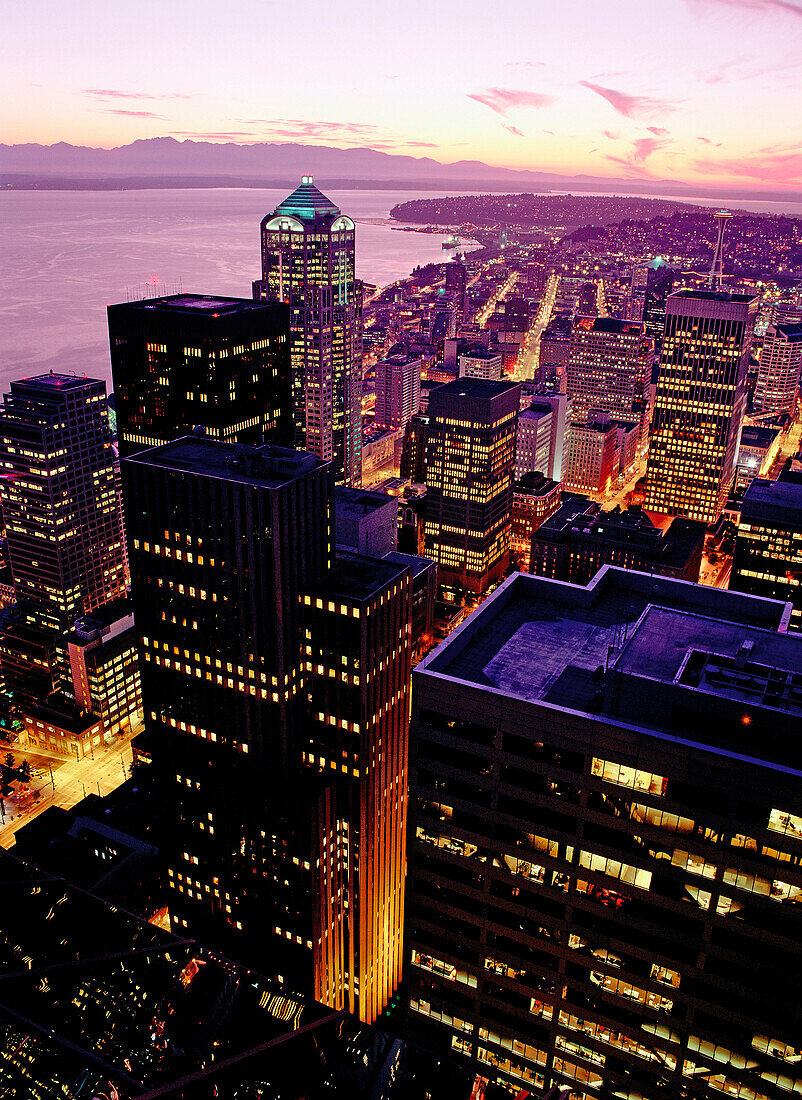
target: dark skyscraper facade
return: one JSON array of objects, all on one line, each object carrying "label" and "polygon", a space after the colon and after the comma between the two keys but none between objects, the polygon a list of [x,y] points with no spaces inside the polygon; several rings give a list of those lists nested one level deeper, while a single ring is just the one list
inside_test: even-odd
[{"label": "dark skyscraper facade", "polygon": [[503,576],[509,562],[511,498],[520,386],[514,383],[462,378],[432,390],[427,408],[429,419],[426,450],[426,555],[437,562],[441,585],[458,593],[483,593],[489,585]]},{"label": "dark skyscraper facade", "polygon": [[289,304],[290,310],[292,395],[295,445],[333,463],[335,483],[359,484],[361,476],[361,295],[361,284],[355,278],[355,223],[313,185],[312,176],[304,176],[298,188],[261,221],[262,278],[253,284],[254,297]]},{"label": "dark skyscraper facade", "polygon": [[265,436],[279,443],[292,441],[290,381],[289,312],[285,306],[242,299],[180,294],[167,297],[120,304],[108,307],[109,336],[120,454],[125,456],[188,434],[197,425],[203,426],[210,437],[231,442],[261,442]]},{"label": "dark skyscraper facade", "polygon": [[68,671],[57,667],[63,658],[56,658],[57,639],[71,629],[76,619],[125,594],[128,576],[125,543],[117,485],[117,460],[111,445],[105,382],[52,373],[12,383],[0,413],[0,459],[4,476],[0,481],[0,495],[18,603],[2,640],[2,663],[8,686],[35,695],[51,690]]},{"label": "dark skyscraper facade", "polygon": [[406,567],[365,558],[335,565],[330,465],[309,454],[276,447],[243,448],[191,436],[124,461],[124,484],[130,517],[133,595],[142,647],[142,694],[147,734],[171,827],[164,841],[171,914],[179,931],[242,943],[279,980],[371,1021],[380,1012],[400,980],[405,852],[411,577]]},{"label": "dark skyscraper facade", "polygon": [[446,1053],[462,1052],[479,1074],[540,1096],[555,1083],[579,1096],[713,1099],[726,1095],[775,1100],[799,1088],[800,846],[802,835],[802,776],[798,741],[802,639],[783,633],[784,604],[608,566],[586,588],[519,574],[507,580],[462,627],[416,667],[413,677],[411,854],[408,922],[410,1019],[421,1041]]},{"label": "dark skyscraper facade", "polygon": [[758,300],[747,294],[716,290],[683,290],[667,299],[665,336],[662,347],[648,461],[645,509],[659,513],[681,515],[711,523],[719,517],[733,482],[746,400],[746,375]]},{"label": "dark skyscraper facade", "polygon": [[735,545],[729,587],[733,590],[774,599],[788,600],[792,605],[787,627],[794,632],[802,629],[802,484],[796,480],[787,480],[784,475],[777,482],[755,478],[744,493]]}]

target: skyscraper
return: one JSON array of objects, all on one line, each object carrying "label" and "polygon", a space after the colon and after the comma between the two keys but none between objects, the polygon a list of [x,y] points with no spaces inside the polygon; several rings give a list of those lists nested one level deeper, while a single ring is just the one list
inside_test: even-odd
[{"label": "skyscraper", "polygon": [[253,284],[254,297],[286,303],[290,306],[291,371],[295,445],[332,464],[336,483],[359,484],[361,475],[361,399],[362,395],[361,306],[361,285],[355,278],[355,223],[314,186],[312,176],[304,176],[297,189],[261,221],[262,278]]},{"label": "skyscraper", "polygon": [[465,264],[460,260],[454,260],[445,267],[445,297],[453,305],[456,329],[458,332],[466,318],[466,297],[467,275]]},{"label": "skyscraper", "polygon": [[120,453],[124,456],[182,436],[201,424],[210,437],[233,442],[261,442],[265,436],[279,443],[292,441],[289,336],[289,309],[281,304],[258,303],[251,300],[192,294],[181,294],[115,305],[108,307],[110,348]]},{"label": "skyscraper", "polygon": [[739,525],[736,537],[729,587],[732,590],[790,602],[792,607],[787,626],[792,631],[802,631],[802,496],[802,483],[783,474],[777,482],[754,478],[744,494]]},{"label": "skyscraper", "polygon": [[52,373],[12,382],[0,414],[0,495],[18,603],[0,644],[6,684],[31,697],[46,693],[68,676],[65,658],[66,646],[57,654],[60,639],[71,629],[76,619],[126,594],[127,560],[117,485],[117,461],[111,444],[105,382]]},{"label": "skyscraper", "polygon": [[793,416],[796,410],[802,364],[802,323],[776,323],[770,325],[764,337],[759,362],[754,398],[755,410],[765,414],[786,414]]},{"label": "skyscraper", "polygon": [[645,438],[648,415],[648,395],[653,359],[653,342],[644,335],[642,324],[612,318],[576,316],[571,334],[567,373],[567,393],[572,402],[572,419],[575,424],[585,424],[592,409],[606,411],[617,421],[638,426],[640,441]]},{"label": "skyscraper", "polygon": [[565,477],[572,403],[570,398],[563,394],[535,393],[531,400],[524,396],[523,401],[529,400],[529,404],[519,415],[516,445],[516,478],[520,479],[528,471],[537,471],[559,483]]},{"label": "skyscraper", "polygon": [[380,1012],[400,979],[406,808],[411,573],[405,566],[355,556],[334,566],[331,467],[311,454],[276,447],[244,448],[189,436],[123,461],[128,510],[135,519],[129,539],[137,625],[142,639],[142,695],[146,727],[171,830],[164,839],[172,917],[180,930],[231,941],[279,980],[371,1021]]},{"label": "skyscraper", "polygon": [[733,482],[746,398],[746,375],[758,300],[748,294],[722,290],[681,290],[667,299],[665,336],[662,347],[648,463],[644,508],[659,513],[674,514],[713,523],[719,516]]},{"label": "skyscraper", "polygon": [[464,625],[418,665],[413,675],[411,854],[409,901],[410,1021],[425,1046],[463,1054],[483,1077],[494,1073],[507,1089],[537,1092],[557,1083],[581,1095],[715,1099],[723,1095],[777,1098],[799,1087],[798,976],[802,962],[802,885],[797,864],[802,834],[802,778],[798,745],[802,640],[783,633],[784,604],[607,566],[586,588],[519,573],[505,582]]},{"label": "skyscraper", "polygon": [[438,563],[441,586],[457,598],[470,592],[481,593],[503,576],[509,562],[511,495],[520,386],[512,383],[465,378],[440,386],[430,394],[428,410],[429,418],[426,457],[426,555]]},{"label": "skyscraper", "polygon": [[417,412],[420,401],[422,361],[420,357],[411,357],[405,352],[399,352],[377,362],[375,370],[375,423],[377,427],[394,428],[404,428],[411,417]]}]

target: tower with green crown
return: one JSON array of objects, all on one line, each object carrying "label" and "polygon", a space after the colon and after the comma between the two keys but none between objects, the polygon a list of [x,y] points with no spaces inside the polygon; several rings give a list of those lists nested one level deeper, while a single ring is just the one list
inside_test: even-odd
[{"label": "tower with green crown", "polygon": [[254,298],[288,303],[291,310],[291,361],[295,438],[295,445],[333,463],[336,483],[358,486],[361,479],[361,407],[362,385],[361,354],[361,285],[355,278],[355,224],[314,185],[312,176],[303,176],[299,187],[261,221],[262,278],[253,283]]}]

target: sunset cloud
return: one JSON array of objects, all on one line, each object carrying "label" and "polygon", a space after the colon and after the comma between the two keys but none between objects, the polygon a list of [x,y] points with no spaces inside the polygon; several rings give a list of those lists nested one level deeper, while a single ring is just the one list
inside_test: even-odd
[{"label": "sunset cloud", "polygon": [[506,123],[501,123],[503,128],[512,134],[519,137],[525,137],[524,133],[519,129],[513,125]]},{"label": "sunset cloud", "polygon": [[631,119],[636,119],[669,112],[676,109],[676,103],[647,96],[630,94],[586,81],[579,81],[580,85],[587,88],[607,101],[618,114]]},{"label": "sunset cloud", "polygon": [[165,93],[159,94],[113,89],[83,89],[80,94],[85,96],[102,99],[108,99],[157,100],[191,99],[189,95],[181,93]]},{"label": "sunset cloud", "polygon": [[490,88],[481,93],[467,93],[468,98],[486,106],[492,111],[504,117],[509,110],[523,107],[546,108],[555,102],[555,97],[548,94],[521,90]]},{"label": "sunset cloud", "polygon": [[148,111],[140,110],[132,110],[107,108],[102,110],[102,113],[133,118],[150,119],[164,120],[165,116]]},{"label": "sunset cloud", "polygon": [[763,16],[773,12],[783,14],[790,14],[802,18],[802,4],[789,0],[691,0],[692,5],[696,7],[707,6],[736,8],[757,13]]}]

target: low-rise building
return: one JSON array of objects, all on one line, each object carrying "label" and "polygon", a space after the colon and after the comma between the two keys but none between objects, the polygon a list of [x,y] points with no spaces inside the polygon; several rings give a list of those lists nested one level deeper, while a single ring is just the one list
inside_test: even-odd
[{"label": "low-rise building", "polygon": [[766,478],[779,453],[781,442],[781,434],[779,429],[774,427],[745,424],[742,429],[736,465],[736,476],[734,488],[736,495],[742,494],[755,478]]},{"label": "low-rise building", "polygon": [[568,451],[566,485],[571,490],[601,494],[607,492],[615,482],[619,472],[619,430],[607,413],[591,411],[586,424],[571,424],[568,436]]},{"label": "low-rise building", "polygon": [[397,549],[398,501],[395,496],[379,492],[336,486],[334,494],[335,518],[335,544],[337,548],[352,551],[372,557],[382,557]]},{"label": "low-rise building", "polygon": [[105,733],[102,719],[82,708],[60,693],[54,693],[41,703],[25,703],[23,710],[27,748],[40,749],[78,760],[94,755],[94,751],[103,747],[105,740]]},{"label": "low-rise building", "polygon": [[605,512],[599,504],[577,495],[567,496],[561,507],[538,527],[531,540],[530,572],[560,580],[585,585],[604,564],[697,582],[699,578],[706,528],[701,522],[676,518],[664,529],[655,526],[639,506]]},{"label": "low-rise building", "polygon": [[511,529],[511,554],[514,562],[524,571],[529,571],[530,549],[532,536],[542,523],[559,508],[562,492],[561,484],[535,472],[530,472],[514,482],[512,488]]},{"label": "low-rise building", "polygon": [[132,610],[129,601],[123,599],[103,606],[77,622],[73,631],[66,639],[74,698],[80,707],[101,718],[107,737],[120,733],[142,718],[142,702],[137,640]]}]

